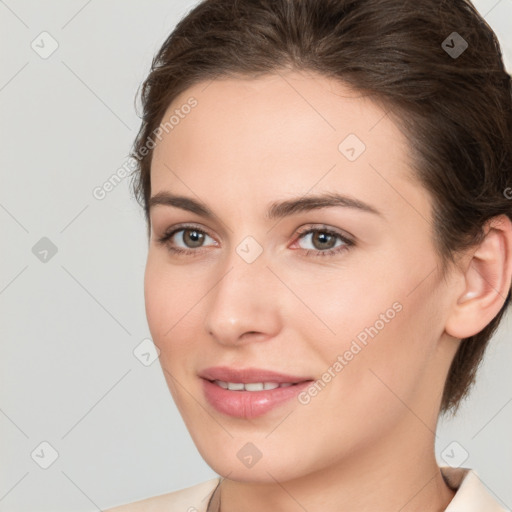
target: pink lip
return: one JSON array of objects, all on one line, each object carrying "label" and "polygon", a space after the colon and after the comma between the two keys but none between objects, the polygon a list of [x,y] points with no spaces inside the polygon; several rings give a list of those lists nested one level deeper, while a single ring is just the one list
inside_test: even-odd
[{"label": "pink lip", "polygon": [[[234,417],[249,419],[261,416],[278,406],[294,398],[303,390],[308,387],[312,379],[259,369],[234,369],[226,367],[216,367],[204,370],[200,374],[202,381],[205,397],[209,404],[219,412]],[[236,383],[266,382],[283,383],[294,383],[294,385],[270,390],[254,391],[234,391],[222,388],[213,382],[213,380]]]}]

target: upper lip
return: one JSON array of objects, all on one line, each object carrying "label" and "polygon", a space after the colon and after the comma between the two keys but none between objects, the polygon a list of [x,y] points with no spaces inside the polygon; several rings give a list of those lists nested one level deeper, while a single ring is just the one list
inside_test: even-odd
[{"label": "upper lip", "polygon": [[266,382],[279,383],[297,383],[312,380],[311,378],[307,377],[293,375],[289,375],[269,370],[257,368],[232,368],[225,366],[218,366],[204,369],[199,374],[200,377],[210,381],[217,380],[232,383],[262,383]]}]

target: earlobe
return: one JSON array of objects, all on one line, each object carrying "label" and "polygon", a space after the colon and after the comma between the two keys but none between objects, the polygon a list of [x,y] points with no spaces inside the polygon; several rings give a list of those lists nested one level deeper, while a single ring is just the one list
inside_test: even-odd
[{"label": "earlobe", "polygon": [[510,290],[512,275],[512,223],[508,217],[503,214],[488,221],[485,227],[486,236],[473,253],[467,265],[463,276],[464,290],[456,296],[444,330],[451,336],[461,339],[475,335],[488,325],[499,312],[503,305]]}]

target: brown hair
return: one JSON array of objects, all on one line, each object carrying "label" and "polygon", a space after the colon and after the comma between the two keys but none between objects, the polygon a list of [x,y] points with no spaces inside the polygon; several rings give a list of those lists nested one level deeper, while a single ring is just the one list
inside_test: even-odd
[{"label": "brown hair", "polygon": [[[133,184],[136,199],[144,209],[149,235],[150,225],[148,202],[151,192],[150,172],[152,152],[148,143],[161,123],[164,113],[174,99],[192,85],[220,77],[254,77],[283,69],[310,70],[341,81],[366,94],[382,105],[408,138],[414,159],[414,175],[431,195],[433,207],[433,233],[444,276],[448,263],[455,263],[457,252],[470,248],[482,240],[486,221],[502,213],[512,218],[512,203],[505,192],[512,173],[512,106],[511,77],[505,70],[498,41],[492,30],[468,0],[204,0],[193,9],[177,25],[153,59],[151,70],[142,87],[143,121],[130,155],[137,159]],[[510,288],[504,305],[496,317],[479,333],[463,340],[450,368],[442,397],[441,412],[455,412],[472,385],[489,339],[495,331],[510,300]]]}]

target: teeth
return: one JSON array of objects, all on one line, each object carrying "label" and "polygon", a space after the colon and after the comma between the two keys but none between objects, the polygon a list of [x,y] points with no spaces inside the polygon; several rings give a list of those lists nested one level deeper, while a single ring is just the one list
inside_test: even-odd
[{"label": "teeth", "polygon": [[[266,384],[271,387],[265,387],[265,383],[246,383],[243,388],[247,391],[261,391],[265,389],[274,389],[273,384],[269,383]],[[277,387],[277,386],[278,385],[274,386]]]},{"label": "teeth", "polygon": [[285,387],[292,386],[294,383],[274,383],[270,382],[260,383],[233,383],[215,380],[215,384],[216,384],[224,389],[227,389],[235,391],[255,391],[270,390],[275,389],[279,387]]},{"label": "teeth", "polygon": [[244,388],[244,384],[242,383],[227,383],[229,391],[230,390],[236,390],[236,391],[245,389]]}]

